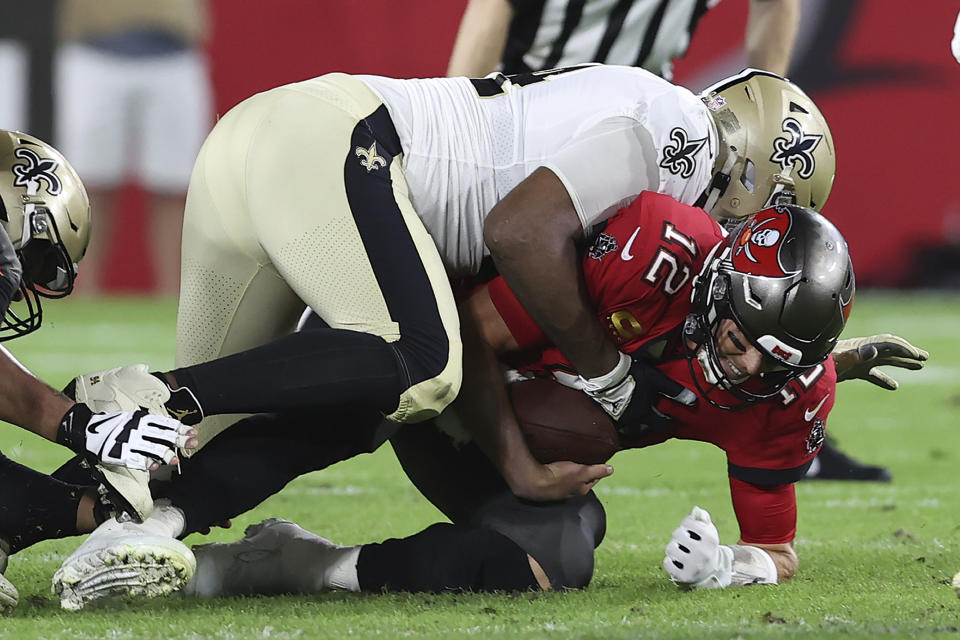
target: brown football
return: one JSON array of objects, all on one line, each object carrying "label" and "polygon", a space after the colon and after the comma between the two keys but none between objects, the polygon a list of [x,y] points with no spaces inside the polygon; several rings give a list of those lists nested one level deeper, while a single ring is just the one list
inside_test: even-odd
[{"label": "brown football", "polygon": [[584,393],[545,378],[537,378],[513,383],[509,387],[513,407],[531,452],[542,463],[569,460],[585,464],[595,464],[605,462],[622,447],[612,420],[604,410]]}]

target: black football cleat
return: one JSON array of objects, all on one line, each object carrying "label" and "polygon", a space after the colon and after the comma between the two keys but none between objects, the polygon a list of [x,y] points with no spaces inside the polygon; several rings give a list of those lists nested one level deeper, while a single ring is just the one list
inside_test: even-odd
[{"label": "black football cleat", "polygon": [[872,482],[892,482],[892,475],[889,469],[881,466],[865,464],[845,454],[827,440],[823,445],[820,451],[807,472],[804,479],[861,481]]}]

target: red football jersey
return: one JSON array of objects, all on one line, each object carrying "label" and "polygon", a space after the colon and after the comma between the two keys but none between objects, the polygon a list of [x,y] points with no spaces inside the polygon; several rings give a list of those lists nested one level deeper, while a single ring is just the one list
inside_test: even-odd
[{"label": "red football jersey", "polygon": [[[702,388],[709,389],[698,361],[690,362],[680,355],[676,331],[690,312],[691,279],[700,271],[710,250],[725,237],[719,225],[703,211],[656,193],[646,192],[608,221],[583,257],[583,269],[590,298],[607,330],[622,351],[631,353],[643,347],[663,359],[657,368],[695,392],[694,375]],[[796,508],[792,483],[802,478],[823,442],[827,414],[833,406],[836,377],[832,357],[783,389],[779,396],[738,411],[721,410],[700,397],[695,407],[686,407],[666,399],[659,400],[658,409],[672,417],[671,431],[628,443],[632,447],[645,447],[673,438],[711,442],[726,452],[733,500],[744,541],[771,544],[792,541],[795,532]],[[499,277],[489,284],[491,298],[521,348],[542,347],[540,360],[530,368],[539,371],[573,370],[560,351],[552,346]],[[718,389],[710,395],[721,403],[740,404],[728,393]]]},{"label": "red football jersey", "polygon": [[[679,203],[668,196],[645,191],[628,206],[609,219],[594,239],[583,259],[583,270],[590,299],[613,339],[624,352],[630,353],[667,333],[681,323],[689,312],[692,279],[701,270],[707,253],[725,237],[720,226],[703,210]],[[515,299],[503,279],[498,277],[488,283],[491,299],[522,349],[549,346],[548,339]],[[558,351],[555,357],[558,364],[564,361]],[[546,353],[546,360],[551,361],[554,357]]]}]

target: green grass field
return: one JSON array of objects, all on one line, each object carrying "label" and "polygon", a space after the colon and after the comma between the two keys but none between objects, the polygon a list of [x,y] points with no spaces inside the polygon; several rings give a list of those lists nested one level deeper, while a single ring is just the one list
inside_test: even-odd
[{"label": "green grass field", "polygon": [[[51,575],[81,539],[44,542],[12,558],[7,574],[21,590],[21,604],[0,627],[0,638],[108,639],[383,638],[754,638],[791,636],[826,637],[956,637],[960,623],[960,602],[948,582],[960,568],[960,427],[956,418],[960,405],[960,298],[935,295],[892,295],[864,292],[858,296],[847,336],[888,331],[904,335],[934,354],[925,371],[896,373],[903,386],[894,394],[857,382],[843,383],[828,428],[845,450],[860,458],[890,466],[895,478],[892,484],[799,483],[798,575],[792,582],[776,587],[756,587],[710,592],[679,592],[659,566],[671,531],[695,504],[710,510],[725,542],[734,543],[739,532],[730,506],[723,454],[704,444],[677,442],[615,456],[616,473],[596,489],[608,510],[608,535],[598,551],[594,583],[582,592],[506,595],[367,595],[332,593],[319,596],[197,601],[178,598],[110,603],[81,613],[63,612],[49,588]],[[283,516],[340,543],[357,543],[413,533],[440,516],[405,480],[388,447],[299,480],[253,512],[237,519],[233,528],[187,541],[236,540],[245,526],[271,516]],[[63,386],[76,373],[143,361],[158,369],[172,365],[175,324],[175,304],[138,299],[76,300],[49,302],[43,331],[9,345],[22,362],[50,383]],[[11,458],[48,472],[67,458],[62,450],[18,429],[0,425],[0,448]]]}]

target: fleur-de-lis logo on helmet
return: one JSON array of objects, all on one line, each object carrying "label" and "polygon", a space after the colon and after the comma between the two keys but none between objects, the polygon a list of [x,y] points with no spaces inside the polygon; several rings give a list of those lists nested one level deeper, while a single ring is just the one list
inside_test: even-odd
[{"label": "fleur-de-lis logo on helmet", "polygon": [[690,140],[687,133],[684,129],[677,127],[672,130],[670,134],[671,143],[663,149],[663,157],[658,166],[666,169],[674,175],[679,175],[683,178],[688,178],[692,175],[695,168],[695,157],[699,150],[705,145],[707,138]]},{"label": "fleur-de-lis logo on helmet", "polygon": [[361,158],[360,162],[361,166],[365,167],[368,173],[372,170],[377,170],[381,167],[385,167],[387,163],[385,159],[377,154],[376,142],[373,142],[369,148],[365,149],[359,146],[355,148],[355,155]]},{"label": "fleur-de-lis logo on helmet", "polygon": [[24,147],[19,147],[14,152],[15,157],[23,159],[26,163],[13,165],[12,170],[14,174],[14,186],[23,187],[28,187],[30,182],[46,183],[48,193],[55,196],[61,194],[62,184],[55,172],[59,165],[58,160],[47,158],[42,158],[31,149]]},{"label": "fleur-de-lis logo on helmet", "polygon": [[798,175],[804,179],[809,179],[812,175],[815,168],[815,161],[813,153],[823,137],[823,134],[805,134],[799,122],[792,118],[786,118],[781,125],[782,130],[788,136],[775,138],[773,142],[774,152],[770,158],[771,162],[779,164],[782,169],[792,166],[796,166]]}]

